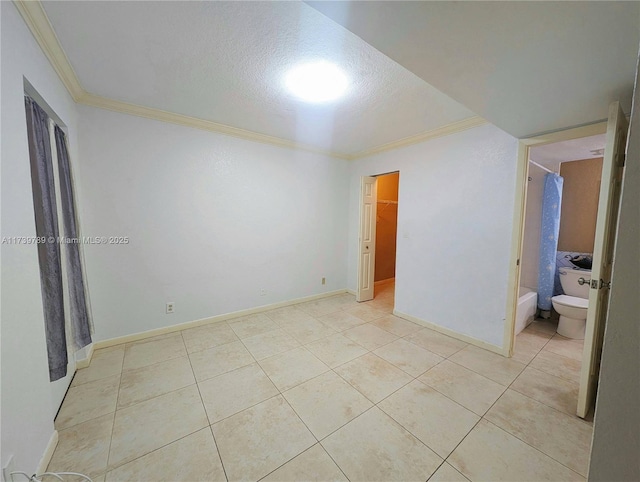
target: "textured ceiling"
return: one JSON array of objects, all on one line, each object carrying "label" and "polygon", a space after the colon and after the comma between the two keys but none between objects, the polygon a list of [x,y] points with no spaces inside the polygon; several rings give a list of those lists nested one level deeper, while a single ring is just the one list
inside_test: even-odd
[{"label": "textured ceiling", "polygon": [[542,165],[551,169],[556,169],[560,162],[564,162],[594,158],[602,157],[602,153],[593,153],[592,151],[604,149],[606,141],[606,134],[602,134],[593,136],[575,139],[534,147],[530,149],[530,159]]},{"label": "textured ceiling", "polygon": [[337,1],[333,2],[307,1],[313,6],[434,86],[517,138],[606,119],[609,102],[620,100],[625,111],[629,113],[640,37],[640,2],[545,2],[541,1],[481,2],[453,2]]},{"label": "textured ceiling", "polygon": [[[352,154],[440,127],[475,115],[322,14],[302,2],[127,2],[109,1],[59,2],[42,2],[47,15],[84,89],[92,94],[216,122],[345,154]],[[341,67],[352,80],[347,95],[338,101],[323,105],[306,104],[296,99],[284,89],[283,77],[287,70],[300,62],[319,59],[329,60]]]}]

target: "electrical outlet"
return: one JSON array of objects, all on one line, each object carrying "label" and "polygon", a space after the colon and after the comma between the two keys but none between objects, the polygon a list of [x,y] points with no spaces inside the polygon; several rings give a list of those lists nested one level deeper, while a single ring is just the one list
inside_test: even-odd
[{"label": "electrical outlet", "polygon": [[266,296],[267,292],[267,290],[265,289],[261,289],[260,292],[260,296]]},{"label": "electrical outlet", "polygon": [[322,277],[321,284],[324,285],[326,284],[326,278],[324,277]]},{"label": "electrical outlet", "polygon": [[3,473],[3,481],[6,482],[13,482],[14,479],[11,473],[16,471],[15,470],[14,459],[13,455],[10,455],[8,460],[6,464],[4,465],[2,473]]},{"label": "electrical outlet", "polygon": [[167,302],[166,305],[166,313],[169,314],[173,314],[175,311],[175,303],[173,302]]}]

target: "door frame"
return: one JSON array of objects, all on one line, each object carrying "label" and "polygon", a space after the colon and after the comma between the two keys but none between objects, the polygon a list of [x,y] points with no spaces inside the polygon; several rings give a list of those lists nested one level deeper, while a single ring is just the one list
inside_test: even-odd
[{"label": "door frame", "polygon": [[503,342],[503,356],[512,357],[515,339],[515,326],[520,280],[520,261],[522,257],[524,234],[526,205],[528,184],[528,163],[530,149],[534,147],[596,135],[605,134],[607,129],[607,120],[594,124],[558,131],[519,140],[517,157],[516,188],[514,203],[514,212],[507,294],[507,301]]},{"label": "door frame", "polygon": [[[359,191],[358,202],[358,208],[359,212],[357,232],[358,241],[357,258],[356,269],[357,267],[356,282],[356,287],[355,294],[357,299],[359,298],[360,286],[360,265],[363,253],[362,244],[360,238],[362,230],[362,225],[364,221],[364,215],[362,207],[362,193]],[[383,172],[378,174],[362,175],[359,178],[359,185],[362,186],[362,182],[364,178],[373,177],[378,178],[385,175],[398,173],[398,198],[400,193],[400,169],[395,169],[395,170]],[[398,242],[398,236],[399,230],[397,225],[396,227],[396,278],[397,276],[397,266],[398,252],[397,248]],[[377,243],[373,243],[374,248],[371,253],[375,261],[375,257],[377,248]],[[374,282],[374,300],[375,298],[375,268],[372,275]],[[399,216],[399,201],[398,203],[398,218]],[[376,203],[377,201],[377,193],[376,195]]]}]

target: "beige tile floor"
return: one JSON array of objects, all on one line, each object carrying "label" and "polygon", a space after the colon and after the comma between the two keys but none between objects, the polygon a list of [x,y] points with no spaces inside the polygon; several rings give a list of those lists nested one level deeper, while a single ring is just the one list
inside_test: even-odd
[{"label": "beige tile floor", "polygon": [[60,440],[48,470],[85,472],[97,482],[132,481],[316,480],[325,481],[472,481],[583,480],[587,472],[592,425],[574,416],[582,343],[557,336],[552,322],[534,322],[517,337],[515,357],[508,359],[393,316],[393,282],[377,286],[375,300],[362,304],[346,294],[96,351],[91,366],[77,373],[56,420]]}]

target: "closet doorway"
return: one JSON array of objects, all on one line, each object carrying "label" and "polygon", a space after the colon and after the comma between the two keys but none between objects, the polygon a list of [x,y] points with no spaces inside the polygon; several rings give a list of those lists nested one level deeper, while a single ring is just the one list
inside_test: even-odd
[{"label": "closet doorway", "polygon": [[397,236],[399,171],[379,175],[363,177],[362,184],[360,218],[360,234],[357,301],[368,301],[372,300],[388,305],[394,305]]},{"label": "closet doorway", "polygon": [[[388,292],[388,286],[395,282],[398,203],[399,172],[395,172],[377,177],[377,195],[376,230],[374,284],[374,298],[383,292]],[[382,288],[387,285],[387,289]]]}]

